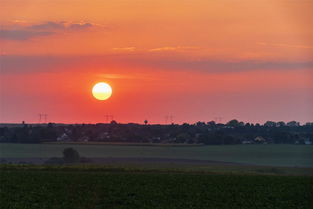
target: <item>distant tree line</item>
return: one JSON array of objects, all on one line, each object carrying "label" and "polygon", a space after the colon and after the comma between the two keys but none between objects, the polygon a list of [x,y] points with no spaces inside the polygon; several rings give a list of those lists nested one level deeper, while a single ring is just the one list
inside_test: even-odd
[{"label": "distant tree line", "polygon": [[312,144],[313,140],[313,123],[308,123],[301,125],[295,121],[287,122],[289,123],[268,121],[262,125],[258,124],[248,123],[241,122],[237,120],[232,120],[225,124],[217,123],[214,121],[206,122],[198,122],[194,124],[185,123],[180,125],[176,124],[166,125],[149,125],[147,121],[142,124],[136,124],[132,123],[126,124],[120,124],[113,120],[110,124],[78,124],[72,125],[52,124],[54,123],[35,125],[24,124],[14,127],[0,127],[0,142],[19,143],[35,143],[63,141],[85,142],[89,141],[110,142],[143,143],[175,143],[198,144],[216,145],[225,144],[243,144],[264,143],[287,144]]}]

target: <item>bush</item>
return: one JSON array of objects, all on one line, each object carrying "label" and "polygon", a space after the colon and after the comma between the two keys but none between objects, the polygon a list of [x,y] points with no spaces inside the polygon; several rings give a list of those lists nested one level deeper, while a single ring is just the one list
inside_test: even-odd
[{"label": "bush", "polygon": [[79,152],[72,148],[65,148],[63,151],[63,159],[65,163],[79,163],[80,161],[80,157]]}]

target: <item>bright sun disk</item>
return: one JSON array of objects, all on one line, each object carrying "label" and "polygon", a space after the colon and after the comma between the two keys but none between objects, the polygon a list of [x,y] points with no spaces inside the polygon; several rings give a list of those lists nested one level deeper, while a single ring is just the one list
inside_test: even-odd
[{"label": "bright sun disk", "polygon": [[95,84],[92,89],[92,93],[95,98],[99,100],[106,100],[111,97],[112,93],[112,89],[110,85],[106,83],[102,82],[98,82],[100,83]]}]

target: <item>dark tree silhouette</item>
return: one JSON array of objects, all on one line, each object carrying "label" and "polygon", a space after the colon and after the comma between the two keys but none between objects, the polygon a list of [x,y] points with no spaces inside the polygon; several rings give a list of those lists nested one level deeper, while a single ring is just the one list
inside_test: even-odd
[{"label": "dark tree silhouette", "polygon": [[234,119],[230,121],[225,125],[233,127],[238,127],[239,125],[239,121],[235,119]]},{"label": "dark tree silhouette", "polygon": [[63,151],[63,158],[65,163],[78,163],[80,161],[80,157],[79,152],[72,148],[65,148]]}]

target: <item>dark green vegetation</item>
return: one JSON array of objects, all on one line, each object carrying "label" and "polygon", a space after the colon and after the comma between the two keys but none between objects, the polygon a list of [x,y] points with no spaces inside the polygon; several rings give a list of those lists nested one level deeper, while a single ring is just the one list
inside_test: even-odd
[{"label": "dark green vegetation", "polygon": [[313,178],[302,176],[272,176],[215,174],[139,171],[132,170],[128,171],[119,170],[62,168],[38,169],[24,167],[2,167],[0,175],[0,208],[7,209],[35,209],[56,208],[79,209],[106,208],[112,209],[117,208],[140,209],[150,208],[165,209],[172,209],[197,208],[202,209],[217,208],[234,209],[238,208],[295,209],[308,209],[313,208]]},{"label": "dark green vegetation", "polygon": [[308,123],[301,126],[297,121],[292,121],[286,124],[283,122],[273,122],[269,121],[262,125],[258,124],[246,123],[232,120],[225,124],[217,123],[213,121],[207,123],[201,122],[190,124],[185,123],[181,125],[175,124],[167,125],[131,124],[120,124],[114,121],[109,124],[87,124],[63,125],[50,123],[33,125],[22,124],[19,126],[10,126],[0,127],[0,142],[21,143],[36,143],[62,141],[81,142],[85,142],[89,141],[94,142],[134,143],[181,144],[205,144],[209,145],[234,144],[250,144],[254,143],[261,144],[265,143],[284,144],[313,144],[313,123]]}]

